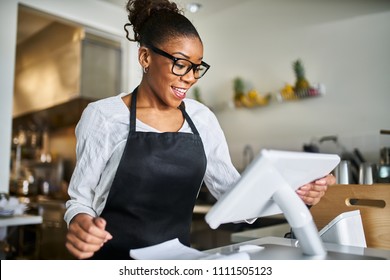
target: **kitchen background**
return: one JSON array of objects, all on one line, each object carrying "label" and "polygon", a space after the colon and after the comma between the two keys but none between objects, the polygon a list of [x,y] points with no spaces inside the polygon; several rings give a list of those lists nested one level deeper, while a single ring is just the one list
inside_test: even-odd
[{"label": "kitchen background", "polygon": [[[324,136],[336,135],[340,143],[348,149],[358,148],[367,159],[374,162],[378,160],[380,147],[388,145],[388,137],[379,134],[380,129],[388,129],[390,119],[388,111],[390,81],[388,77],[390,62],[388,51],[390,47],[390,2],[377,0],[371,1],[356,0],[342,1],[307,1],[303,0],[287,1],[213,1],[212,9],[207,11],[208,1],[202,1],[205,10],[190,16],[199,30],[205,45],[205,59],[212,67],[206,77],[197,84],[203,101],[214,110],[225,132],[230,148],[233,161],[240,170],[243,166],[243,150],[248,143],[256,153],[260,148],[276,148],[302,151],[302,146]],[[1,17],[1,84],[2,91],[0,109],[1,129],[0,190],[8,190],[12,115],[14,84],[14,67],[17,22],[16,16],[18,3],[124,39],[122,26],[126,19],[126,14],[121,5],[124,1],[115,1],[116,5],[102,1],[44,1],[24,0],[2,2]],[[266,107],[248,109],[232,107],[233,89],[233,80],[239,76],[262,94],[276,93],[287,83],[293,84],[295,78],[291,63],[299,58],[305,66],[307,79],[312,83],[322,83],[326,88],[326,94],[318,98],[312,98],[295,102],[273,103]],[[136,59],[136,46],[123,41],[123,78],[121,90],[129,91],[137,85],[141,75]]]},{"label": "kitchen background", "polygon": [[[201,0],[202,8],[197,14],[186,13],[198,29],[205,46],[204,60],[212,66],[206,76],[197,83],[198,97],[215,112],[226,135],[233,162],[238,169],[242,170],[254,155],[262,148],[270,148],[290,150],[302,150],[305,145],[321,147],[322,151],[339,153],[358,149],[365,160],[376,163],[380,161],[380,150],[384,147],[390,147],[390,136],[379,132],[390,128],[389,104],[390,72],[390,0],[346,0],[342,1],[300,0]],[[137,61],[137,46],[124,39],[123,25],[128,18],[124,9],[125,0],[67,0],[8,0],[0,3],[0,90],[0,192],[8,192],[18,152],[17,142],[32,137],[35,130],[38,141],[35,149],[28,151],[25,146],[22,157],[32,160],[36,172],[60,174],[61,179],[53,189],[53,195],[66,200],[66,189],[75,161],[75,151],[74,127],[86,103],[94,99],[115,94],[120,91],[131,91],[138,83],[142,74]],[[76,60],[80,64],[74,83],[69,84],[71,94],[64,97],[58,88],[44,93],[51,80],[40,74],[38,90],[20,95],[20,85],[25,86],[26,82],[17,83],[21,45],[19,43],[21,14],[23,10],[58,22],[64,28],[70,28],[70,38],[88,38],[98,45],[113,50],[109,56],[115,57],[110,72],[118,72],[109,83],[112,87],[92,96],[86,92],[98,92],[102,83],[91,90],[81,85],[95,85],[87,82],[89,70],[100,68],[88,64],[81,50],[85,50],[84,40],[75,48],[80,55]],[[286,84],[295,85],[295,75],[292,65],[299,58],[303,63],[307,78],[312,85],[321,84],[326,91],[316,97],[281,101],[281,93]],[[267,105],[250,108],[234,106],[234,80],[238,77],[243,80],[246,93],[254,88],[260,95],[271,97]],[[38,155],[39,160],[48,164],[50,171],[34,163]],[[41,158],[46,155],[53,157],[48,161]],[[196,97],[193,89],[189,97]],[[107,73],[96,73],[107,78]],[[183,8],[189,2],[182,0]],[[325,143],[320,139],[332,139]],[[45,192],[42,188],[35,192]],[[53,32],[58,35],[64,32]],[[36,48],[42,50],[43,45]]]}]

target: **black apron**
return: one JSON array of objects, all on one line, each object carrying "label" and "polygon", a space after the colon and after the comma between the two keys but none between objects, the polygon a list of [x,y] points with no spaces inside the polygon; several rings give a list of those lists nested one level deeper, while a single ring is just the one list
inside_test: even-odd
[{"label": "black apron", "polygon": [[126,145],[109,193],[106,203],[101,215],[107,222],[106,230],[113,236],[92,258],[97,259],[130,259],[129,253],[130,249],[142,248],[176,238],[185,245],[190,246],[190,231],[192,219],[192,214],[196,198],[203,180],[206,168],[206,158],[201,138],[191,119],[185,111],[184,102],[179,107],[185,119],[191,127],[193,133],[167,132],[163,133],[141,132],[136,132],[136,104],[137,88],[132,94],[130,110],[130,127]]}]

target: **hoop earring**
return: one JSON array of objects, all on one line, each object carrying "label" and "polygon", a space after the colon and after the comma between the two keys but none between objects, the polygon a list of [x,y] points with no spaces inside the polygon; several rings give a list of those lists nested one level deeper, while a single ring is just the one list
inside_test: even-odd
[{"label": "hoop earring", "polygon": [[144,74],[148,73],[149,68],[148,67],[144,67],[143,69],[143,73],[146,73]]}]

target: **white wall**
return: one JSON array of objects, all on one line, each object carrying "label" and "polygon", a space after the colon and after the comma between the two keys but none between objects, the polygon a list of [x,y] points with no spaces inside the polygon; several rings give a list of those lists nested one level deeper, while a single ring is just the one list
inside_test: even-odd
[{"label": "white wall", "polygon": [[12,109],[13,87],[14,63],[16,35],[16,22],[17,6],[11,1],[2,1],[0,5],[0,74],[0,153],[0,192],[8,192],[10,155],[11,143]]},{"label": "white wall", "polygon": [[[379,134],[380,129],[390,129],[390,116],[388,112],[390,101],[390,55],[390,1],[375,1],[352,0],[348,1],[278,0],[252,0],[202,20],[194,19],[205,45],[204,59],[211,65],[211,69],[198,84],[206,104],[214,108],[226,135],[234,163],[239,169],[242,164],[242,152],[245,144],[251,144],[256,152],[261,148],[274,148],[294,150],[301,150],[304,143],[309,143],[311,139],[329,135],[338,135],[340,143],[348,149],[359,148],[368,160],[375,161],[379,159],[379,149],[385,140],[390,147],[390,140]],[[233,109],[226,106],[233,98],[233,78],[239,76],[252,83],[261,93],[276,92],[287,82],[293,84],[295,79],[291,64],[296,58],[301,58],[305,66],[308,80],[313,83],[320,82],[326,85],[327,94],[319,98],[271,105],[265,108],[247,109]]]},{"label": "white wall", "polygon": [[[7,0],[0,2],[0,24],[1,28],[0,37],[0,99],[0,192],[8,192],[11,139],[12,109],[14,69],[17,23],[17,10],[18,4],[22,4],[76,23],[111,34],[120,36],[124,38],[123,24],[126,22],[127,16],[124,8],[100,1],[90,0],[85,0],[81,1],[75,0]],[[137,84],[139,77],[138,71],[133,71],[137,67],[134,63],[130,65],[129,60],[129,56],[133,58],[136,53],[136,47],[129,43],[125,53],[125,68],[131,70],[131,75],[124,85],[124,89]]]}]

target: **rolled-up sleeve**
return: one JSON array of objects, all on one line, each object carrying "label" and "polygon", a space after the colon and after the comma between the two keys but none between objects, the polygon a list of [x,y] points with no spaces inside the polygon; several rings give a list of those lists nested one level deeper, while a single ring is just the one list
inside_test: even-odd
[{"label": "rolled-up sleeve", "polygon": [[90,104],[84,111],[80,120],[76,127],[75,133],[77,140],[76,152],[77,162],[70,181],[68,192],[70,198],[65,205],[67,209],[64,218],[68,225],[74,216],[79,213],[86,213],[93,216],[98,216],[93,206],[93,202],[95,199],[95,191],[106,163],[110,155],[110,150],[107,139],[108,135],[104,115],[100,114],[99,110]]}]

